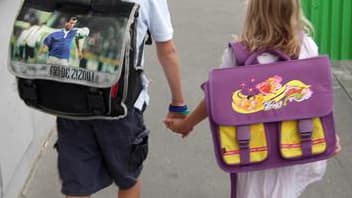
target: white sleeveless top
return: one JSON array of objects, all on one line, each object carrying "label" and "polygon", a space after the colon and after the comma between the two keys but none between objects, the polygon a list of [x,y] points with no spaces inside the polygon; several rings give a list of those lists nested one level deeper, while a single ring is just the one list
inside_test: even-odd
[{"label": "white sleeveless top", "polygon": [[[311,183],[322,179],[325,173],[327,164],[326,160],[306,164],[280,168],[250,172],[240,173],[238,174],[237,193],[237,198],[295,198],[299,197],[306,187]],[[313,57],[318,55],[318,48],[317,46],[311,37],[305,36],[301,48],[299,59]],[[224,67],[236,64],[236,61],[232,54],[231,49],[227,48],[224,53],[221,67]],[[264,54],[258,57],[258,62],[263,64],[277,61],[277,57],[270,54]]]}]

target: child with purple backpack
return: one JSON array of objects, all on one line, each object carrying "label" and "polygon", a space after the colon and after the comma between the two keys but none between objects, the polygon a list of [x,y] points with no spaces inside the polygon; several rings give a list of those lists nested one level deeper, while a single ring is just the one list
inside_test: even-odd
[{"label": "child with purple backpack", "polygon": [[[221,67],[236,66],[244,65],[240,55],[233,52],[234,45],[241,50],[249,54],[262,50],[278,50],[286,54],[292,59],[303,59],[318,56],[318,48],[316,44],[309,35],[312,31],[312,26],[304,16],[300,8],[300,0],[272,0],[268,1],[258,0],[247,0],[247,11],[245,19],[243,32],[235,44],[225,49],[222,62]],[[316,162],[286,167],[250,172],[238,173],[237,197],[242,198],[296,198],[301,194],[307,185],[322,178],[325,173],[326,167],[326,160]],[[203,99],[194,110],[185,119],[169,119],[165,120],[166,126],[176,133],[182,134],[184,138],[194,129],[192,128],[208,116],[205,99]],[[264,53],[257,57],[258,64],[265,64],[278,61],[278,57],[269,53]],[[262,84],[262,91],[269,89],[272,84]],[[341,150],[337,136],[336,152]]]}]

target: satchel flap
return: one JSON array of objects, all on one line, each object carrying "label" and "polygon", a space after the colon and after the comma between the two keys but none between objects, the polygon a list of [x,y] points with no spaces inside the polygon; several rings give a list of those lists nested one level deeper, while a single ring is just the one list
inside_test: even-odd
[{"label": "satchel flap", "polygon": [[[130,54],[132,42],[130,36],[131,28],[137,14],[138,8],[137,4],[125,2],[109,6],[105,5],[106,8],[104,12],[101,11],[104,5],[98,3],[91,6],[90,11],[78,10],[70,4],[65,4],[65,9],[59,6],[54,7],[43,3],[41,7],[33,3],[40,0],[29,0],[24,3],[15,23],[10,45],[10,59],[9,70],[18,77],[30,79],[45,79],[96,87],[110,87],[118,81],[123,69],[123,64],[129,65],[129,61],[134,61]],[[115,9],[116,6],[122,6],[125,8]]]},{"label": "satchel flap", "polygon": [[208,88],[208,96],[209,111],[213,120],[217,123],[224,126],[245,125],[259,123],[272,122],[284,120],[293,120],[306,118],[319,117],[329,114],[333,109],[333,101],[332,78],[330,68],[330,62],[327,56],[321,56],[307,59],[285,61],[268,64],[253,65],[240,67],[233,67],[214,69],[209,74]]}]

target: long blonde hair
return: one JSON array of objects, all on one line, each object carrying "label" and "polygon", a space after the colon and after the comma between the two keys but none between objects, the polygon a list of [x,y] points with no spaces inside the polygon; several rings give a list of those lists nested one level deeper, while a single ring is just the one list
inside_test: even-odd
[{"label": "long blonde hair", "polygon": [[314,30],[309,22],[304,15],[300,7],[300,0],[247,0],[248,2],[247,13],[245,19],[243,31],[240,38],[251,52],[264,49],[278,49],[292,57],[298,57],[301,43],[301,39],[303,32],[310,33]]}]

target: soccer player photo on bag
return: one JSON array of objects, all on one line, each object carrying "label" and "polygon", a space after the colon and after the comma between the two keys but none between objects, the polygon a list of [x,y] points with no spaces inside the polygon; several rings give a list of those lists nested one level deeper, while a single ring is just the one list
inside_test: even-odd
[{"label": "soccer player photo on bag", "polygon": [[[95,83],[100,84],[104,81],[116,80],[112,77],[117,74],[123,58],[122,49],[126,46],[120,40],[125,39],[127,28],[122,28],[128,23],[128,19],[105,16],[93,15],[80,15],[67,13],[63,13],[59,11],[49,12],[31,8],[22,9],[17,18],[11,40],[11,66],[14,73],[28,77],[29,76],[51,79],[55,78],[61,81],[82,81],[82,83]],[[106,73],[100,77],[99,73]]]}]

